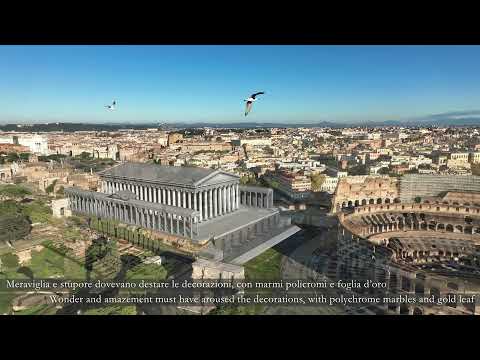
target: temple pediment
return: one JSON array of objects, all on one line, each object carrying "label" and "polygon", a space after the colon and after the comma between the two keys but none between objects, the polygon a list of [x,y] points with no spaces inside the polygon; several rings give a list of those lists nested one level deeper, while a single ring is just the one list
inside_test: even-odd
[{"label": "temple pediment", "polygon": [[220,171],[213,173],[200,180],[193,185],[198,186],[204,186],[217,185],[234,181],[238,181],[239,177],[235,175]]},{"label": "temple pediment", "polygon": [[155,183],[161,185],[193,187],[201,186],[218,185],[233,181],[239,181],[239,176],[218,170],[195,167],[162,166],[155,164],[133,163],[125,163],[104,171],[100,175],[106,180],[127,180],[131,181]]}]

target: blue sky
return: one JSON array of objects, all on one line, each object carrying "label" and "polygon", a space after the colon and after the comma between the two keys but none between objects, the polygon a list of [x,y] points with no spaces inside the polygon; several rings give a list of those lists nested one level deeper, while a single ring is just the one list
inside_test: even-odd
[{"label": "blue sky", "polygon": [[[130,122],[241,122],[246,121],[295,123],[325,121],[372,121],[406,119],[447,112],[479,110],[480,106],[480,46],[168,46],[98,46],[0,46],[0,123],[15,122],[103,122],[107,123]],[[243,98],[256,91],[266,91],[265,95],[255,104],[251,113],[245,119]],[[118,101],[117,111],[109,112],[103,107],[113,99]]]}]

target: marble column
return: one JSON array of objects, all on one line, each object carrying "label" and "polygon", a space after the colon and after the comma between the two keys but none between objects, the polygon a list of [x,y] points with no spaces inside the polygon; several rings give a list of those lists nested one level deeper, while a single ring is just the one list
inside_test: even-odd
[{"label": "marble column", "polygon": [[220,187],[218,188],[217,189],[217,210],[219,216],[223,215],[222,206],[222,188]]},{"label": "marble column", "polygon": [[182,191],[183,197],[182,204],[184,208],[187,208],[186,193],[186,191]]},{"label": "marble column", "polygon": [[197,199],[197,193],[195,192],[194,191],[191,195],[192,198],[193,196],[193,209],[196,211],[198,211],[196,197]]},{"label": "marble column", "polygon": [[188,192],[188,206],[186,206],[190,209],[192,209],[192,192]]},{"label": "marble column", "polygon": [[218,216],[217,197],[218,199],[217,188],[214,188],[213,191],[213,216],[216,217]]},{"label": "marble column", "polygon": [[226,187],[222,187],[222,214],[224,214],[228,211],[226,211],[227,207],[226,192]]},{"label": "marble column", "polygon": [[239,209],[240,201],[240,197],[239,184],[237,184],[235,185],[236,199],[236,209]]},{"label": "marble column", "polygon": [[226,211],[228,214],[231,210],[231,188],[232,187],[228,186],[226,188],[226,203],[227,207]]},{"label": "marble column", "polygon": [[200,222],[203,221],[203,205],[202,192],[200,192],[198,193],[199,203],[199,210],[200,214],[199,218]]},{"label": "marble column", "polygon": [[203,197],[204,207],[204,218],[206,221],[209,217],[208,216],[208,206],[207,191],[203,191],[202,193]]},{"label": "marble column", "polygon": [[209,211],[208,214],[209,218],[212,218],[213,216],[213,193],[212,189],[209,189],[208,192],[208,207]]}]

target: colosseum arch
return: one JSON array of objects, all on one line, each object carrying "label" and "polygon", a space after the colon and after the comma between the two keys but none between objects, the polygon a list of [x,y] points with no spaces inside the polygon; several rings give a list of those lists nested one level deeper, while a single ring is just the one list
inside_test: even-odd
[{"label": "colosseum arch", "polygon": [[354,205],[356,207],[358,207],[360,205],[360,201],[359,200],[355,200]]},{"label": "colosseum arch", "polygon": [[384,204],[390,204],[391,200],[388,198],[386,198],[384,202],[386,203]]},{"label": "colosseum arch", "polygon": [[446,231],[449,232],[454,232],[454,228],[452,224],[447,224],[445,228]]},{"label": "colosseum arch", "polygon": [[367,205],[367,200],[365,199],[363,199],[361,203],[362,206]]},{"label": "colosseum arch", "polygon": [[375,204],[375,199],[370,199],[369,202],[369,204]]},{"label": "colosseum arch", "polygon": [[445,231],[445,224],[441,223],[437,225],[437,230],[440,231]]},{"label": "colosseum arch", "polygon": [[382,204],[382,199],[380,198],[378,198],[376,202],[378,204]]},{"label": "colosseum arch", "polygon": [[458,232],[463,233],[463,227],[460,225],[456,225],[454,230],[456,231],[454,232]]}]

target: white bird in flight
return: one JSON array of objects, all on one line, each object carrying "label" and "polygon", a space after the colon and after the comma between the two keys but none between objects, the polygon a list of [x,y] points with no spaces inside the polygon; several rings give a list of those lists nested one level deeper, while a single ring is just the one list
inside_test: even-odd
[{"label": "white bird in flight", "polygon": [[105,107],[109,109],[110,110],[114,110],[116,105],[116,101],[114,100],[113,100],[111,105],[106,105]]},{"label": "white bird in flight", "polygon": [[249,97],[250,98],[243,100],[247,102],[246,103],[245,116],[247,116],[251,109],[253,104],[257,99],[256,100],[256,96],[261,95],[266,93],[262,92],[258,92],[253,94]]}]

